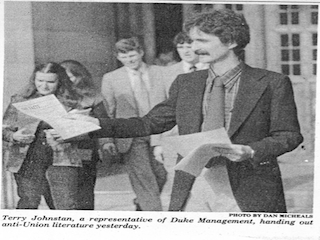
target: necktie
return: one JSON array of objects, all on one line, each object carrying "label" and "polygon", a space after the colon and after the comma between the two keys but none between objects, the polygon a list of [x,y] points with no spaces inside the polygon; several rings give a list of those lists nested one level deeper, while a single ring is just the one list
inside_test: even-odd
[{"label": "necktie", "polygon": [[202,127],[202,131],[206,131],[213,130],[219,128],[224,127],[224,115],[225,109],[224,111],[225,103],[224,105],[225,98],[224,85],[221,78],[219,77],[214,77],[216,78],[212,79],[212,83],[209,82],[206,89],[204,103],[204,119]]},{"label": "necktie", "polygon": [[[217,77],[212,69],[209,67],[209,75],[203,101],[203,114],[204,120],[202,126],[202,131],[210,131],[224,126],[225,117],[225,91],[222,77]],[[231,188],[226,163],[226,159],[223,157],[213,157],[208,163],[205,168],[211,168],[205,172],[205,177],[217,198],[220,202],[222,207],[223,205],[225,210],[227,206],[233,206],[234,211],[240,211],[233,197],[232,189]],[[195,179],[192,175],[182,171],[176,170],[172,189],[171,200],[169,208],[169,211],[180,211],[184,209],[190,192]],[[216,209],[220,209],[218,205]],[[210,174],[210,180],[208,177]]]},{"label": "necktie", "polygon": [[189,70],[191,72],[193,72],[197,70],[197,67],[194,65],[190,67]]},{"label": "necktie", "polygon": [[142,76],[141,72],[137,71],[135,75],[134,89],[134,93],[136,101],[138,113],[139,113],[139,117],[141,117],[145,115],[149,112],[150,108],[150,104],[149,93],[145,83],[142,77]]},{"label": "necktie", "polygon": [[[224,85],[221,77],[215,75],[214,73],[210,68],[211,74],[209,73],[210,79],[209,80],[209,84],[207,84],[205,95],[204,104],[204,120],[202,126],[202,131],[208,131],[223,127],[224,127],[225,106],[224,101],[225,103],[225,96]],[[212,158],[205,167],[210,168],[217,160],[217,158]]]}]

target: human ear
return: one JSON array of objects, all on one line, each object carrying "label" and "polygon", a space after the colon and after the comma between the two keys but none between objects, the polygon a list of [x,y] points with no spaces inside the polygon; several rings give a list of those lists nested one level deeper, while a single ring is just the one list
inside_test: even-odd
[{"label": "human ear", "polygon": [[141,56],[142,58],[144,55],[144,51],[142,50],[140,50],[139,53]]}]

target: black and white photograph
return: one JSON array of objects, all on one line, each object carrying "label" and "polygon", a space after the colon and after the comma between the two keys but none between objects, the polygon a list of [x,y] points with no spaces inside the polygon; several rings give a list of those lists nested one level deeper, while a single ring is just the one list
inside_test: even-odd
[{"label": "black and white photograph", "polygon": [[23,1],[1,1],[3,55],[1,53],[2,133],[0,231],[12,239],[124,239],[190,239],[233,239],[320,240],[320,177],[316,159],[320,157],[316,147],[319,143],[318,85],[318,25],[319,1],[107,1]]}]

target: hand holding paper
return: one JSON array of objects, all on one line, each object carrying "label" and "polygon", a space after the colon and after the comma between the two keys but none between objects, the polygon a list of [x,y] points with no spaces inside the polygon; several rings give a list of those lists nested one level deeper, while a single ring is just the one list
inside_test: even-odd
[{"label": "hand holding paper", "polygon": [[13,133],[12,138],[17,142],[25,144],[29,144],[34,141],[35,135],[33,134],[29,134],[26,128],[22,128],[17,131]]},{"label": "hand holding paper", "polygon": [[230,146],[226,149],[220,148],[219,150],[221,153],[221,155],[226,157],[230,160],[236,162],[240,162],[245,160],[251,158],[254,152],[253,151],[250,146],[249,146],[233,144]]},{"label": "hand holding paper", "polygon": [[184,157],[175,167],[175,170],[181,170],[186,172],[195,176],[199,176],[202,170],[208,163],[213,157],[224,156],[233,161],[239,162],[244,160],[250,158],[252,150],[249,146],[240,145],[236,145],[232,144],[224,128],[220,128],[215,130],[180,136],[167,137],[163,143],[165,145],[169,148],[172,148]]},{"label": "hand holding paper", "polygon": [[86,109],[80,109],[82,110],[77,109],[73,109],[67,113],[69,114],[67,115],[74,114],[82,114],[88,116],[89,116],[90,112],[91,112],[92,108],[88,108]]},{"label": "hand holding paper", "polygon": [[[86,116],[83,114],[89,114],[90,110],[91,109],[79,110],[74,111],[79,114],[71,114],[80,117],[71,117],[68,120],[66,117],[68,114],[65,108],[53,94],[49,95],[26,101],[13,104],[16,108],[25,114],[44,121],[46,122],[57,131],[64,140],[72,138],[100,129],[99,122],[97,119]],[[90,121],[87,119],[94,119],[97,121]]]},{"label": "hand holding paper", "polygon": [[58,150],[60,144],[63,143],[63,140],[57,132],[53,129],[49,129],[44,131],[46,135],[46,140],[48,145],[49,144],[54,151],[57,150]]},{"label": "hand holding paper", "polygon": [[[230,140],[224,128],[214,130],[181,136],[169,137],[163,141],[169,147],[173,147],[180,154],[184,157],[174,168],[178,177],[183,172],[190,174],[197,178],[192,188],[191,189],[192,184],[190,183],[185,184],[185,177],[175,178],[174,183],[178,185],[183,181],[183,184],[180,185],[179,190],[174,189],[172,193],[173,196],[189,191],[190,187],[192,192],[193,188],[203,190],[201,179],[205,179],[213,193],[214,197],[211,203],[212,209],[219,212],[224,211],[231,211],[236,212],[241,211],[234,198],[229,179],[226,163],[226,158],[219,156],[223,156],[227,157],[233,161],[239,161],[243,160],[245,156],[245,152],[242,145],[233,145]],[[210,161],[210,168],[206,168],[206,167]],[[189,198],[188,203],[192,202]]]}]

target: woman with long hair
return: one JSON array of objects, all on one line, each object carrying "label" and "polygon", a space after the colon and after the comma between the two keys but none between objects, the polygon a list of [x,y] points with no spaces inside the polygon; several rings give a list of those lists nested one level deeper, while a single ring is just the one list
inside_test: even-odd
[{"label": "woman with long hair", "polygon": [[[78,139],[76,142],[74,139],[73,143],[77,144],[77,150],[81,160],[82,166],[81,168],[77,168],[66,166],[50,166],[48,172],[50,185],[52,186],[51,191],[55,192],[54,196],[56,196],[55,203],[58,208],[65,207],[67,201],[70,201],[69,205],[74,204],[76,209],[83,210],[94,210],[94,190],[96,179],[96,164],[100,159],[98,150],[99,150],[100,145],[109,140],[106,139]],[[73,86],[73,90],[79,95],[78,105],[78,109],[88,109],[88,115],[95,116],[108,117],[106,107],[100,94],[97,93],[90,73],[82,64],[74,60],[67,60],[60,63],[60,64],[65,70]],[[69,179],[66,183],[65,179]]]},{"label": "woman with long hair", "polygon": [[11,101],[4,115],[3,124],[3,137],[5,150],[9,152],[6,164],[6,169],[13,172],[17,185],[18,196],[20,197],[17,205],[17,209],[38,209],[41,199],[43,195],[50,210],[55,208],[46,175],[48,168],[54,163],[54,156],[52,148],[47,144],[45,131],[52,127],[45,122],[26,115],[18,111],[12,104],[29,100],[48,95],[53,94],[57,97],[67,110],[77,108],[79,95],[72,89],[72,83],[69,79],[64,69],[59,64],[52,62],[47,62],[49,63],[37,65],[32,74],[26,87],[18,93],[12,96]]}]

